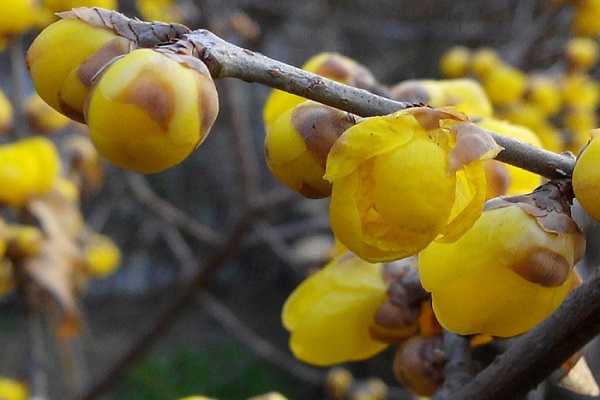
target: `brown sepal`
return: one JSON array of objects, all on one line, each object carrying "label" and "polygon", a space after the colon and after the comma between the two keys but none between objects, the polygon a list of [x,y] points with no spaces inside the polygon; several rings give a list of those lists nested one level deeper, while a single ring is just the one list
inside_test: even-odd
[{"label": "brown sepal", "polygon": [[147,22],[129,18],[118,12],[96,7],[89,8],[85,7],[74,8],[70,11],[63,12],[56,14],[61,18],[79,19],[93,26],[111,30],[124,37],[128,38],[134,42],[140,47],[147,48],[151,48],[159,44],[169,42],[191,32],[191,30],[183,25],[173,23],[169,24],[158,22]]},{"label": "brown sepal", "polygon": [[489,133],[484,129],[468,121],[454,123],[451,128],[451,132],[456,133],[456,142],[454,146],[451,150],[448,157],[448,169],[451,174],[462,169],[467,165],[477,160],[493,159],[503,148],[497,144]]}]

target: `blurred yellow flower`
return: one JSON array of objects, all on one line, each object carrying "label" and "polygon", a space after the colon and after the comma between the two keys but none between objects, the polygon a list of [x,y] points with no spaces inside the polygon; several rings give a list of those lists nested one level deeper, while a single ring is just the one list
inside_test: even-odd
[{"label": "blurred yellow flower", "polygon": [[31,196],[48,192],[54,185],[60,171],[60,159],[57,149],[51,141],[43,137],[33,137],[0,146],[0,203],[16,206],[21,205]]},{"label": "blurred yellow flower", "polygon": [[300,284],[290,296],[283,307],[282,316],[283,325],[291,332],[290,347],[296,357],[308,363],[319,365],[329,365],[371,357],[386,348],[389,344],[372,339],[369,330],[377,310],[386,297],[387,284],[383,280],[379,264],[371,264],[349,252],[335,258],[326,266]]},{"label": "blurred yellow flower", "polygon": [[[328,52],[324,52],[311,57],[302,67],[303,70],[352,86],[367,89],[376,83],[375,78],[368,69],[355,61],[340,54]],[[282,91],[278,90],[272,90],[267,99],[263,109],[263,118],[265,127],[267,127],[284,112],[305,101],[305,98]]]},{"label": "blurred yellow flower", "polygon": [[424,103],[430,106],[438,108],[452,106],[456,110],[464,113],[471,117],[491,117],[493,112],[491,103],[482,86],[476,81],[472,79],[465,78],[461,79],[433,80],[410,80],[402,82],[394,86],[390,90],[391,94],[394,99],[416,103]]},{"label": "blurred yellow flower", "polygon": [[28,397],[28,389],[26,385],[16,380],[7,378],[0,377],[0,399],[5,400],[26,400]]}]

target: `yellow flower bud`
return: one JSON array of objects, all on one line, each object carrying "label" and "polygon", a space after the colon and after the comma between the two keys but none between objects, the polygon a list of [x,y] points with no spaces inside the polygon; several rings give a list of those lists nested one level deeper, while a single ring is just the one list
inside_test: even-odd
[{"label": "yellow flower bud", "polygon": [[33,132],[40,134],[49,134],[60,130],[66,127],[70,123],[70,119],[57,111],[50,106],[35,92],[28,97],[26,105],[26,114],[29,128]]},{"label": "yellow flower bud", "polygon": [[173,0],[136,0],[136,6],[143,19],[147,21],[161,21],[169,23],[173,22],[178,23],[184,23],[184,19],[182,14],[178,8],[176,2]]},{"label": "yellow flower bud", "polygon": [[597,108],[600,103],[600,83],[588,75],[581,73],[571,73],[562,78],[561,87],[564,103],[569,106],[593,109]]},{"label": "yellow flower bud", "polygon": [[57,179],[60,169],[60,159],[57,149],[51,141],[43,137],[33,137],[9,144],[0,146],[0,202],[14,206],[21,205],[32,195],[43,194],[50,190]]},{"label": "yellow flower bud", "polygon": [[393,373],[398,382],[419,396],[431,397],[443,383],[444,377],[443,368],[447,361],[442,348],[442,340],[440,335],[429,337],[419,335],[411,338],[399,345],[394,355],[393,368]]},{"label": "yellow flower bud", "polygon": [[12,129],[13,125],[13,110],[12,106],[10,102],[2,90],[0,90],[0,134],[6,133]]},{"label": "yellow flower bud", "polygon": [[16,380],[3,377],[0,377],[0,398],[4,400],[26,400],[29,395],[29,391],[26,385]]},{"label": "yellow flower bud", "polygon": [[463,46],[454,46],[442,55],[439,63],[441,72],[444,77],[453,79],[454,78],[460,78],[467,75],[470,67],[471,57],[471,51],[467,48]]},{"label": "yellow flower bud", "polygon": [[597,38],[600,34],[600,3],[596,0],[582,0],[580,1],[574,2],[574,15],[571,24],[571,29],[574,34],[580,36],[584,36],[592,38]]},{"label": "yellow flower bud", "polygon": [[49,10],[54,13],[66,11],[70,10],[74,8],[83,7],[97,7],[106,9],[111,10],[118,10],[118,0],[42,0],[42,5]]},{"label": "yellow flower bud", "polygon": [[85,115],[90,130],[92,141],[102,155],[120,167],[142,173],[159,172],[180,163],[205,139],[218,114],[218,98],[215,86],[206,66],[200,61],[192,57],[172,55],[150,49],[138,49],[117,60],[105,69],[90,92]]},{"label": "yellow flower bud", "polygon": [[452,106],[455,110],[465,113],[471,117],[487,117],[492,115],[492,105],[485,92],[479,83],[471,79],[451,79],[447,80],[410,80],[402,82],[390,88],[392,98],[402,101],[417,103],[423,103],[436,108]]},{"label": "yellow flower bud", "polygon": [[499,55],[495,50],[490,48],[484,47],[477,50],[473,52],[471,63],[471,69],[474,74],[481,78],[487,75],[490,70],[494,69],[498,65],[502,63]]},{"label": "yellow flower bud", "polygon": [[577,154],[580,150],[588,141],[590,137],[589,135],[590,131],[598,126],[598,118],[594,109],[590,109],[583,107],[569,107],[562,113],[562,122],[568,136],[566,143],[565,150],[570,151]]},{"label": "yellow flower bud", "polygon": [[509,65],[503,64],[499,64],[490,69],[483,77],[483,86],[492,103],[498,105],[506,105],[519,100],[524,93],[526,88],[527,80],[526,75],[521,71]]},{"label": "yellow flower bud", "polygon": [[195,396],[190,396],[183,398],[178,399],[181,400],[215,400],[214,398],[210,397],[210,398],[205,396],[199,395]]},{"label": "yellow flower bud", "polygon": [[270,392],[261,395],[249,397],[247,400],[289,400],[279,392]]},{"label": "yellow flower bud", "polygon": [[90,275],[98,277],[104,277],[109,275],[117,269],[121,261],[121,254],[119,249],[115,244],[110,237],[103,235],[91,233],[90,236],[85,239],[85,243],[83,251],[83,255],[87,266],[87,271]]},{"label": "yellow flower bud", "polygon": [[589,69],[597,63],[599,54],[598,43],[593,39],[582,37],[577,37],[570,40],[567,44],[565,50],[565,56],[572,69],[582,70],[584,71]]},{"label": "yellow flower bud", "polygon": [[331,369],[327,374],[325,382],[326,389],[331,399],[336,400],[345,400],[350,391],[350,388],[354,380],[352,373],[348,370],[340,367],[336,367]]},{"label": "yellow flower bud", "polygon": [[564,150],[564,141],[562,135],[556,127],[549,122],[541,108],[531,102],[519,101],[504,108],[498,114],[499,117],[506,119],[512,123],[517,125],[521,125],[530,129],[539,137],[545,149],[556,152],[560,152]]},{"label": "yellow flower bud", "polygon": [[[336,53],[325,52],[317,54],[307,61],[302,67],[303,70],[352,86],[358,87],[364,89],[368,89],[377,84],[376,80],[368,69],[355,61],[349,58]],[[306,100],[305,98],[282,91],[278,90],[272,90],[266,101],[263,111],[263,120],[266,127],[270,125],[279,115]]]},{"label": "yellow flower bud", "polygon": [[[329,213],[332,230],[337,238],[349,249],[366,260],[374,262],[395,260],[413,255],[425,247],[441,233],[448,240],[453,240],[469,228],[479,215],[485,194],[485,178],[481,158],[496,156],[498,146],[479,128],[466,121],[464,115],[419,107],[404,110],[385,116],[366,119],[345,131],[332,148],[328,158],[325,178],[333,184]],[[474,142],[467,144],[469,136]]]},{"label": "yellow flower bud", "polygon": [[[531,192],[542,183],[539,175],[507,164],[501,163],[495,160],[487,160],[485,164],[501,164],[491,168],[486,167],[486,178],[488,182],[486,199],[503,195],[511,195],[527,193]],[[530,129],[504,121],[492,118],[485,118],[475,123],[480,127],[518,140],[542,148],[542,143],[540,140]],[[494,171],[495,176],[489,175],[490,171]],[[504,176],[507,178],[507,182],[502,182]],[[499,187],[494,185],[500,183]]]},{"label": "yellow flower bud", "polygon": [[4,37],[14,35],[18,35],[23,33],[34,26],[36,19],[36,14],[39,9],[35,0],[11,0],[9,1],[3,1],[0,7],[0,37]]},{"label": "yellow flower bud", "polygon": [[267,132],[265,140],[265,153],[268,166],[272,173],[283,183],[290,188],[310,198],[319,198],[328,197],[331,193],[331,184],[323,178],[328,153],[335,141],[346,129],[355,124],[355,118],[351,115],[340,110],[310,101],[306,101],[285,112],[267,127]]},{"label": "yellow flower bud", "polygon": [[11,258],[19,258],[35,256],[39,254],[42,248],[44,241],[44,235],[41,230],[32,225],[8,224],[6,227],[7,231],[8,249]]},{"label": "yellow flower bud", "polygon": [[555,115],[560,109],[562,105],[562,95],[558,83],[552,79],[539,74],[528,77],[527,89],[525,96],[527,101],[537,107],[544,115],[549,116]]},{"label": "yellow flower bud", "polygon": [[386,348],[388,344],[373,339],[369,332],[376,310],[385,299],[387,286],[382,277],[380,265],[368,263],[349,252],[341,256],[337,257],[321,270],[308,278],[297,287],[284,304],[282,315],[283,326],[291,332],[290,347],[296,357],[308,363],[319,365],[332,365],[347,361],[360,360],[370,357]]},{"label": "yellow flower bud", "polygon": [[551,182],[530,195],[491,200],[487,204],[487,208],[473,227],[454,243],[444,243],[434,242],[419,254],[419,271],[423,287],[431,292],[434,312],[438,320],[446,329],[463,335],[480,333],[494,336],[507,337],[520,334],[532,328],[556,309],[570,290],[573,265],[583,256],[585,238],[569,214],[568,203],[556,193],[559,189]]},{"label": "yellow flower bud", "polygon": [[572,180],[575,196],[586,212],[596,220],[600,221],[600,161],[600,131],[594,129],[591,139],[586,147],[582,151],[577,159],[573,173]]},{"label": "yellow flower bud", "polygon": [[92,78],[102,66],[116,56],[124,54],[129,51],[131,42],[127,39],[117,35],[114,31],[90,25],[78,19],[65,18],[52,24],[42,31],[30,46],[27,56],[27,63],[35,87],[41,98],[53,108],[72,119],[84,123],[83,112],[83,107],[91,85]]}]

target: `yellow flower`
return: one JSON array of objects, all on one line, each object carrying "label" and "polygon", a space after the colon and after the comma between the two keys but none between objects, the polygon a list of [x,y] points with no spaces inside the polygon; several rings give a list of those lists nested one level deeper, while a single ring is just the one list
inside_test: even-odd
[{"label": "yellow flower", "polygon": [[[27,63],[36,90],[44,101],[57,111],[79,122],[84,122],[83,107],[91,85],[92,78],[102,66],[116,56],[124,54],[129,51],[130,41],[111,30],[92,26],[78,19],[66,18],[53,23],[40,33],[29,48],[27,56]],[[80,38],[75,46],[74,42],[75,38]]]},{"label": "yellow flower", "polygon": [[10,250],[11,258],[18,258],[35,256],[39,254],[42,248],[44,241],[44,235],[42,231],[35,226],[16,224],[9,224],[6,226],[8,245]]},{"label": "yellow flower", "polygon": [[516,68],[506,64],[498,64],[490,69],[482,78],[483,86],[492,103],[498,105],[506,105],[519,100],[524,93],[526,88],[527,80],[526,76],[523,72]]},{"label": "yellow flower", "polygon": [[555,207],[554,192],[543,189],[535,192],[531,195],[492,200],[487,203],[487,208],[473,227],[454,243],[433,243],[419,254],[419,271],[423,287],[431,292],[434,312],[438,320],[446,329],[463,335],[480,333],[494,336],[507,337],[520,334],[530,329],[553,312],[564,299],[570,288],[573,275],[573,265],[583,256],[585,238],[568,213],[568,205],[564,202]]},{"label": "yellow flower", "polygon": [[473,73],[477,76],[481,78],[485,76],[494,68],[498,65],[502,63],[499,55],[494,49],[485,47],[477,50],[473,52],[471,62],[471,69]]},{"label": "yellow flower", "polygon": [[593,38],[597,38],[600,34],[600,1],[596,0],[583,0],[574,2],[574,16],[571,25],[572,32],[576,35],[585,36]]},{"label": "yellow flower", "polygon": [[443,76],[447,78],[460,78],[466,76],[469,71],[471,59],[471,53],[469,49],[463,46],[456,46],[451,48],[443,54],[439,62],[440,70]]},{"label": "yellow flower", "polygon": [[538,108],[544,115],[549,116],[555,115],[560,109],[562,105],[562,95],[557,81],[545,76],[537,74],[528,77],[527,88],[525,95],[527,101]]},{"label": "yellow flower", "polygon": [[351,115],[340,110],[310,101],[305,101],[280,115],[275,121],[268,126],[265,141],[265,153],[268,166],[272,173],[285,185],[309,198],[322,198],[331,195],[331,184],[323,179],[327,157],[333,143],[346,129],[355,124],[355,118]]},{"label": "yellow flower", "polygon": [[59,12],[67,11],[79,7],[97,7],[106,9],[111,10],[118,10],[118,0],[42,0],[42,5],[54,13]]},{"label": "yellow flower", "polygon": [[60,130],[66,127],[70,123],[70,119],[57,111],[50,106],[35,92],[28,97],[26,104],[26,114],[29,127],[32,132],[43,134],[49,134]]},{"label": "yellow flower", "polygon": [[33,27],[36,21],[36,14],[38,10],[37,2],[34,0],[11,0],[9,1],[3,1],[0,6],[0,37],[4,37],[8,36],[21,34]]},{"label": "yellow flower", "polygon": [[369,333],[369,328],[380,305],[387,297],[386,293],[387,285],[382,278],[380,264],[370,264],[349,252],[336,258],[321,270],[308,278],[290,295],[283,308],[282,315],[283,326],[291,332],[290,347],[296,357],[308,363],[319,365],[329,365],[371,357],[386,348],[388,344],[374,340]]},{"label": "yellow flower", "polygon": [[13,110],[12,105],[2,90],[0,90],[0,134],[6,133],[12,129],[13,125]]},{"label": "yellow flower", "polygon": [[60,159],[57,149],[51,141],[43,137],[33,137],[16,142],[0,146],[0,202],[14,206],[21,205],[32,195],[43,194],[49,191],[57,179],[60,169]]},{"label": "yellow flower", "polygon": [[544,148],[551,151],[558,152],[564,151],[564,141],[562,135],[556,127],[547,119],[545,114],[540,107],[530,102],[522,101],[518,101],[503,109],[498,114],[499,117],[504,118],[514,124],[523,126],[529,128],[538,136],[542,143]]},{"label": "yellow flower", "polygon": [[561,87],[564,103],[569,106],[593,109],[597,108],[600,103],[600,84],[597,80],[586,74],[582,73],[570,73],[563,77],[561,83]]},{"label": "yellow flower", "polygon": [[600,167],[599,163],[600,157],[600,130],[592,131],[591,139],[587,146],[582,151],[577,159],[573,173],[573,187],[576,198],[587,213],[596,220],[600,222]]},{"label": "yellow flower", "polygon": [[332,148],[328,158],[325,178],[333,184],[329,213],[332,230],[337,238],[349,249],[364,259],[373,262],[396,260],[416,254],[441,234],[445,240],[454,240],[470,227],[480,214],[485,195],[485,178],[481,159],[495,156],[499,150],[496,144],[479,128],[467,121],[463,114],[420,107],[403,110],[386,116],[366,119],[345,131]]},{"label": "yellow flower", "polygon": [[83,255],[87,266],[87,270],[90,275],[98,277],[104,277],[109,275],[117,269],[121,261],[121,254],[119,249],[110,237],[99,234],[91,233],[89,238],[86,239],[83,251]]},{"label": "yellow flower", "polygon": [[451,106],[456,110],[464,113],[471,117],[488,117],[492,115],[492,105],[481,85],[473,79],[463,79],[433,80],[410,80],[402,82],[392,87],[390,90],[392,98],[402,101],[417,103],[423,103],[436,108]]},{"label": "yellow flower", "polygon": [[214,83],[206,66],[200,61],[190,56],[170,55],[150,49],[138,49],[117,60],[105,69],[92,88],[86,105],[85,114],[93,142],[101,155],[120,167],[142,173],[159,172],[180,163],[206,138],[218,114],[218,97]]},{"label": "yellow flower", "polygon": [[[340,54],[325,52],[316,55],[309,59],[302,67],[303,70],[352,86],[367,89],[374,85],[376,81],[370,71],[360,64],[353,60]],[[263,109],[263,118],[265,127],[267,127],[278,117],[284,112],[305,101],[305,98],[282,91],[278,90],[272,90],[267,99]]]},{"label": "yellow flower", "polygon": [[136,0],[136,6],[143,19],[149,21],[160,21],[168,23],[184,23],[184,19],[174,0]]},{"label": "yellow flower", "polygon": [[[508,164],[501,163],[495,160],[485,160],[486,167],[487,191],[486,199],[488,199],[502,195],[511,195],[527,193],[531,192],[542,183],[539,175]],[[485,118],[477,122],[477,125],[483,128],[518,140],[542,148],[542,142],[530,129],[504,121],[492,118]],[[495,164],[490,168],[489,164]],[[488,171],[494,171],[491,175]]]},{"label": "yellow flower", "polygon": [[26,385],[16,380],[7,378],[0,377],[0,399],[7,400],[26,400],[28,397],[28,389]]},{"label": "yellow flower", "polygon": [[589,69],[597,63],[599,54],[598,43],[594,39],[583,37],[577,37],[570,40],[567,44],[565,50],[565,55],[569,63],[571,68],[584,71]]},{"label": "yellow flower", "polygon": [[598,126],[598,117],[595,110],[584,107],[567,107],[562,114],[562,123],[568,136],[565,149],[574,153],[577,154],[589,139],[590,131]]}]

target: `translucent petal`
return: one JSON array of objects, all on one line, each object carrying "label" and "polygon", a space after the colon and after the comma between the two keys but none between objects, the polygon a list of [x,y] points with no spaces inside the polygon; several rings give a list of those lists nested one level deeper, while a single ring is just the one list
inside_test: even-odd
[{"label": "translucent petal", "polygon": [[424,131],[413,117],[401,112],[386,116],[367,119],[346,130],[333,146],[328,156],[326,172],[324,178],[332,182],[349,174],[357,168],[359,164],[374,156],[388,152],[407,143],[412,137],[415,131]]},{"label": "translucent petal", "polygon": [[372,290],[359,291],[334,291],[319,298],[308,311],[300,322],[296,324],[290,339],[290,347],[296,357],[306,362],[317,365],[331,365],[347,361],[360,360],[372,356],[385,349],[389,344],[373,340],[369,332],[369,328],[377,309],[386,297],[385,292]]},{"label": "translucent petal", "polygon": [[480,216],[482,212],[486,193],[486,183],[485,172],[481,161],[475,161],[456,173],[456,190],[455,199],[448,224],[439,231],[440,235],[437,240],[444,242],[451,242],[456,240],[464,234],[469,229],[470,229]]},{"label": "translucent petal", "polygon": [[319,298],[335,289],[352,291],[357,290],[372,290],[380,292],[385,292],[387,288],[382,278],[379,264],[371,264],[361,259],[351,252],[347,252],[335,258],[321,270],[306,279],[297,287],[284,304],[282,315],[283,324],[289,330],[293,330],[298,320],[302,318]]}]

